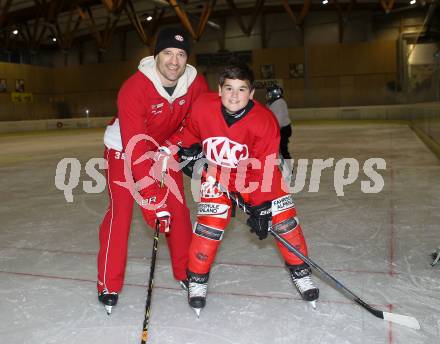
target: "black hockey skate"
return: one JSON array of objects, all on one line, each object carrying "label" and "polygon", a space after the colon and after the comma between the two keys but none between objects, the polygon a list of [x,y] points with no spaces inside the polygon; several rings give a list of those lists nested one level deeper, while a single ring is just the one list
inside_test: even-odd
[{"label": "black hockey skate", "polygon": [[188,289],[188,300],[190,307],[192,307],[196,313],[199,318],[201,310],[205,307],[209,275],[209,273],[203,274],[197,274],[192,272],[188,270],[187,272],[189,284]]},{"label": "black hockey skate", "polygon": [[112,307],[117,305],[118,297],[118,293],[114,292],[109,293],[107,289],[104,289],[102,292],[98,293],[98,300],[103,304],[108,315],[110,315],[112,311]]},{"label": "black hockey skate", "polygon": [[292,280],[301,295],[302,299],[311,303],[312,307],[316,309],[316,301],[319,297],[319,290],[313,283],[311,279],[311,270],[309,266],[305,263],[300,265],[289,265],[287,266],[290,272]]}]

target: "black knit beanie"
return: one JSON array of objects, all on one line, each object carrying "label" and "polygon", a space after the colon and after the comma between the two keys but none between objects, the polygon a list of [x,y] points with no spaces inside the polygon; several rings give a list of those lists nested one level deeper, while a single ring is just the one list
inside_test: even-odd
[{"label": "black knit beanie", "polygon": [[159,33],[157,37],[156,44],[154,51],[154,57],[158,54],[163,50],[167,48],[176,48],[184,50],[189,56],[190,50],[190,43],[187,35],[185,31],[180,28],[176,27],[169,27],[162,29]]}]

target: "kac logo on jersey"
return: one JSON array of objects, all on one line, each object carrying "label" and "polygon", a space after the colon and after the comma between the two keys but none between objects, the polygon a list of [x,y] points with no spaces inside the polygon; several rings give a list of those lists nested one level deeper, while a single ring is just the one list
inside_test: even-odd
[{"label": "kac logo on jersey", "polygon": [[203,140],[203,149],[205,153],[208,160],[213,162],[224,167],[232,168],[236,168],[240,160],[246,160],[249,156],[249,151],[247,145],[244,145],[231,140],[226,137],[211,137]]}]

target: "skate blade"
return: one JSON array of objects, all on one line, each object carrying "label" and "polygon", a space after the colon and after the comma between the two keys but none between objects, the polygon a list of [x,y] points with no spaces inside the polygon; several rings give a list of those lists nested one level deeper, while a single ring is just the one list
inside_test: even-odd
[{"label": "skate blade", "polygon": [[192,308],[196,314],[197,316],[198,319],[200,317],[201,309],[202,308]]},{"label": "skate blade", "polygon": [[187,286],[181,281],[179,281],[179,286],[180,284],[181,289],[187,292],[188,290]]},{"label": "skate blade", "polygon": [[106,306],[104,306],[107,313],[107,315],[111,315],[112,311],[112,306],[104,305]]},{"label": "skate blade", "polygon": [[432,261],[431,266],[435,266],[440,260],[440,249],[436,250],[438,251],[433,252],[431,256],[433,260],[433,263]]},{"label": "skate blade", "polygon": [[310,304],[313,308],[314,309],[316,310],[317,308],[316,304],[316,300],[312,301],[309,301]]}]

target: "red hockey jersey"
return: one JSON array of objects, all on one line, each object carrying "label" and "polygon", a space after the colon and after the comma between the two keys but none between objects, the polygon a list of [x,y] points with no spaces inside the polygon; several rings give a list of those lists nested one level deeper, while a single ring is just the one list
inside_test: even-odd
[{"label": "red hockey jersey", "polygon": [[199,97],[193,106],[182,134],[181,143],[182,147],[188,147],[194,143],[200,143],[209,163],[217,167],[216,179],[230,191],[239,192],[253,205],[258,205],[265,201],[271,200],[286,194],[281,188],[282,176],[277,166],[279,162],[278,158],[279,146],[279,125],[272,112],[256,101],[250,111],[242,118],[230,126],[227,125],[221,110],[221,100],[218,94],[208,93]]}]

